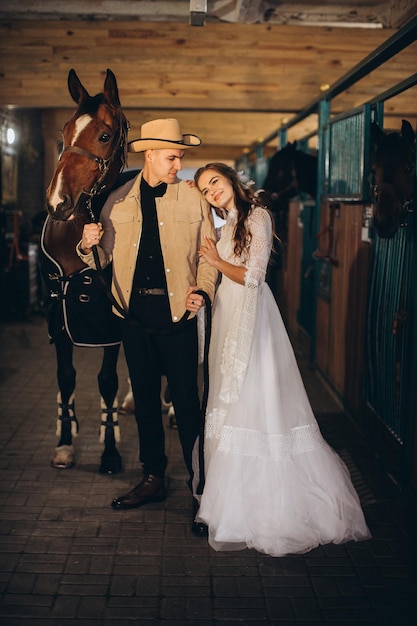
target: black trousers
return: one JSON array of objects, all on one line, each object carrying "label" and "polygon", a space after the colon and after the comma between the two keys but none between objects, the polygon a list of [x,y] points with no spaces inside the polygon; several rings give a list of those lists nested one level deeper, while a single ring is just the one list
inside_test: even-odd
[{"label": "black trousers", "polygon": [[192,480],[192,450],[199,431],[201,419],[197,380],[198,360],[197,323],[195,318],[181,325],[180,330],[167,334],[160,332],[147,332],[142,326],[126,321],[122,321],[122,335],[124,350],[129,372],[135,404],[135,416],[138,428],[139,444],[139,459],[142,464],[144,473],[164,477],[167,461],[165,450],[165,438],[160,399],[162,373],[166,375],[172,402],[174,407],[185,464]]}]

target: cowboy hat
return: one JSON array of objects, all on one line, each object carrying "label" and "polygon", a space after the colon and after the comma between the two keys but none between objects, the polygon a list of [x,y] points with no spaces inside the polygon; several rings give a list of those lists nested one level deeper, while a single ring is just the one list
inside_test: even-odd
[{"label": "cowboy hat", "polygon": [[158,119],[144,123],[141,127],[141,138],[129,142],[129,152],[141,152],[150,149],[167,149],[171,148],[178,149],[183,149],[191,147],[199,146],[201,142],[200,138],[195,135],[189,134],[181,134],[179,123],[176,119]]}]

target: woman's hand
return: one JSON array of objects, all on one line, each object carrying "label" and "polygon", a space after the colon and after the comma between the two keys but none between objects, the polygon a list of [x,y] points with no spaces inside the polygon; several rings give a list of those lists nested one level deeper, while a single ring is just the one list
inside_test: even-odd
[{"label": "woman's hand", "polygon": [[84,253],[89,253],[94,245],[98,245],[103,232],[102,225],[99,221],[98,223],[91,223],[84,226],[82,238],[81,243],[81,247]]},{"label": "woman's hand", "polygon": [[220,257],[217,250],[216,243],[211,239],[206,236],[204,238],[204,243],[201,244],[198,253],[201,256],[212,266],[217,268],[220,261]]}]

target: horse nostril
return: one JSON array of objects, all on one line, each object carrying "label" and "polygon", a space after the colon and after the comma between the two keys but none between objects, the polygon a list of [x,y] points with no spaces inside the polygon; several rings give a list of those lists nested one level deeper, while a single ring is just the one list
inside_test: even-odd
[{"label": "horse nostril", "polygon": [[72,206],[71,199],[69,195],[64,195],[62,201],[59,206],[60,206],[61,209],[66,209]]},{"label": "horse nostril", "polygon": [[46,208],[48,213],[52,218],[60,220],[64,218],[66,214],[71,211],[72,207],[72,201],[70,195],[64,195],[59,202],[54,203],[50,201],[46,201]]},{"label": "horse nostril", "polygon": [[70,209],[72,208],[72,204],[70,196],[66,195],[64,195],[61,201],[56,205],[55,209],[55,213],[60,214],[64,213]]}]

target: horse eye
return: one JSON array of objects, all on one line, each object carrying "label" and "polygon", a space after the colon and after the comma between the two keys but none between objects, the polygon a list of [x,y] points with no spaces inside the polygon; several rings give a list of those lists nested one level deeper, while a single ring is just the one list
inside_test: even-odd
[{"label": "horse eye", "polygon": [[103,133],[100,137],[99,141],[103,143],[108,143],[111,138],[111,136],[109,134],[105,133]]},{"label": "horse eye", "polygon": [[407,175],[412,173],[413,169],[413,167],[411,166],[407,167],[405,170],[405,174],[407,174]]}]

